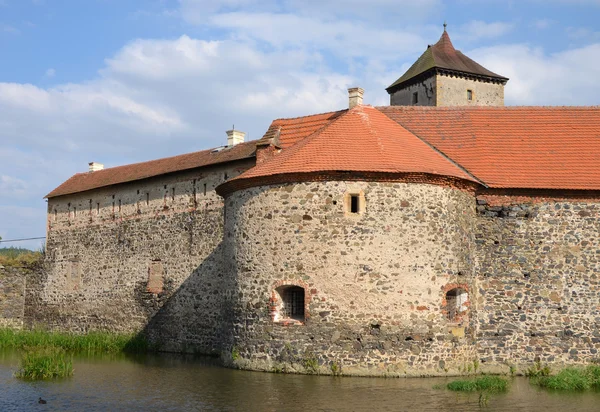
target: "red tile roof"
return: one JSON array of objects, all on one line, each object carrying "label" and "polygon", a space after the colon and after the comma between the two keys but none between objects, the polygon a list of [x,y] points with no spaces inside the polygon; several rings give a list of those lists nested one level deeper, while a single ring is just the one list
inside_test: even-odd
[{"label": "red tile roof", "polygon": [[487,69],[471,59],[459,51],[455,49],[446,30],[445,30],[437,43],[432,46],[428,46],[426,50],[412,66],[398,79],[391,85],[386,90],[391,93],[400,88],[405,84],[410,83],[420,75],[435,69],[440,69],[469,74],[496,81],[505,82],[509,79],[499,75]]},{"label": "red tile roof", "polygon": [[600,190],[600,107],[426,107],[388,106],[377,109],[448,156],[490,187],[499,188],[571,189]]},{"label": "red tile roof", "polygon": [[256,141],[251,141],[217,151],[212,149],[165,158],[110,168],[94,172],[78,173],[73,176],[51,192],[46,197],[48,198],[81,192],[98,188],[147,178],[165,174],[254,157],[256,148]]},{"label": "red tile roof", "polygon": [[265,162],[258,165],[226,183],[237,182],[269,176],[329,171],[333,172],[346,171],[354,172],[415,173],[431,174],[454,177],[472,181],[476,181],[461,169],[434,149],[373,107],[367,106],[358,106],[341,114],[333,121],[308,137]]},{"label": "red tile roof", "polygon": [[280,147],[284,148],[289,147],[301,140],[309,136],[318,130],[328,125],[334,120],[347,111],[346,109],[338,111],[312,115],[295,118],[291,118],[277,119],[272,122],[268,130],[260,141],[265,141],[273,137],[278,134],[279,142]]}]

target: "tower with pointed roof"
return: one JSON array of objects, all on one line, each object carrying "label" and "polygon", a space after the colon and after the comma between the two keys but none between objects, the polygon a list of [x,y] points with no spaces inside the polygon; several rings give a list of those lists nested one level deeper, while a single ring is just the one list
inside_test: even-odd
[{"label": "tower with pointed roof", "polygon": [[454,48],[444,24],[444,32],[437,43],[429,46],[413,65],[398,79],[386,89],[390,96],[390,106],[504,106],[504,86],[509,79],[487,69]]}]

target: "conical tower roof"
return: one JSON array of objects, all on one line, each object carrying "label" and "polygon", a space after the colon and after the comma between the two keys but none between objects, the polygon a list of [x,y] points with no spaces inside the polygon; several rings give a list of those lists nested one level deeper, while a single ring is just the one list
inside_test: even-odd
[{"label": "conical tower roof", "polygon": [[452,72],[459,74],[469,75],[493,81],[505,82],[509,79],[499,75],[485,68],[459,51],[455,49],[445,28],[444,32],[436,44],[428,46],[427,50],[418,59],[402,76],[386,89],[388,93],[392,93],[406,85],[415,82],[423,76],[428,77],[437,70]]}]

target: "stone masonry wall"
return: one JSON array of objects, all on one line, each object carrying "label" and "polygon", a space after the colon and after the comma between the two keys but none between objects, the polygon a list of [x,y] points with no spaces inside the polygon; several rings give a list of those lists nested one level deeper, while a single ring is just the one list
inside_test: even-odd
[{"label": "stone masonry wall", "polygon": [[[436,106],[436,76],[433,76],[421,82],[413,84],[405,88],[398,90],[390,95],[390,105],[395,106],[403,105],[408,106],[414,105],[417,106]],[[418,103],[413,105],[413,93],[418,93]]]},{"label": "stone masonry wall", "polygon": [[41,290],[36,291],[37,304],[29,315],[31,323],[42,322],[51,328],[81,332],[98,329],[122,332],[144,332],[164,350],[211,353],[219,350],[222,302],[218,295],[222,290],[222,254],[223,200],[213,191],[217,185],[251,167],[253,160],[226,165],[168,175],[72,195],[49,199],[46,279]]},{"label": "stone masonry wall", "polygon": [[[254,188],[236,192],[227,197],[225,233],[226,271],[232,275],[226,288],[232,291],[227,318],[234,326],[228,342],[229,361],[239,367],[254,369],[393,376],[445,374],[477,369],[477,353],[474,339],[476,314],[470,308],[458,319],[448,320],[445,292],[458,286],[468,291],[470,300],[477,300],[477,288],[473,270],[474,253],[473,230],[476,203],[471,195],[455,189],[425,184],[346,182],[320,182]],[[271,301],[276,297],[277,287],[294,284],[305,289],[307,318],[303,326],[291,322],[274,322],[271,316]],[[348,194],[360,195],[365,211],[360,214],[348,213]]]},{"label": "stone masonry wall", "polygon": [[[436,75],[435,87],[436,89],[436,106],[504,106],[504,85],[500,84],[480,81],[458,77],[453,77],[445,75]],[[467,90],[472,90],[472,101],[467,100]]]},{"label": "stone masonry wall", "polygon": [[19,329],[23,327],[25,296],[26,275],[29,269],[23,268],[4,267],[0,264],[0,328],[6,327]]},{"label": "stone masonry wall", "polygon": [[495,370],[507,372],[511,365],[522,371],[536,360],[555,366],[599,360],[600,340],[600,201],[575,202],[565,199],[513,204],[483,197],[478,199],[477,250],[477,270],[479,278],[478,344],[482,365],[494,365]]}]

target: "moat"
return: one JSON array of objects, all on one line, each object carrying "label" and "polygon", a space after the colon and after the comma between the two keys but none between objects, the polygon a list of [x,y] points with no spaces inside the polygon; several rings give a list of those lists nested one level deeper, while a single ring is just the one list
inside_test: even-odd
[{"label": "moat", "polygon": [[[19,361],[15,352],[0,353],[0,411],[56,410],[67,411],[90,410],[156,410],[173,411],[177,410],[222,411],[378,411],[516,411],[596,411],[600,402],[600,392],[591,392],[568,394],[545,391],[529,384],[526,378],[518,377],[511,380],[510,390],[504,394],[490,395],[487,406],[480,406],[478,394],[459,394],[433,387],[444,386],[451,378],[424,378],[398,379],[289,375],[243,371],[221,368],[210,359],[175,355],[120,356],[104,357],[79,357],[75,359],[75,373],[73,378],[58,381],[24,382],[12,377]],[[39,396],[48,402],[44,405],[37,404]]]}]

